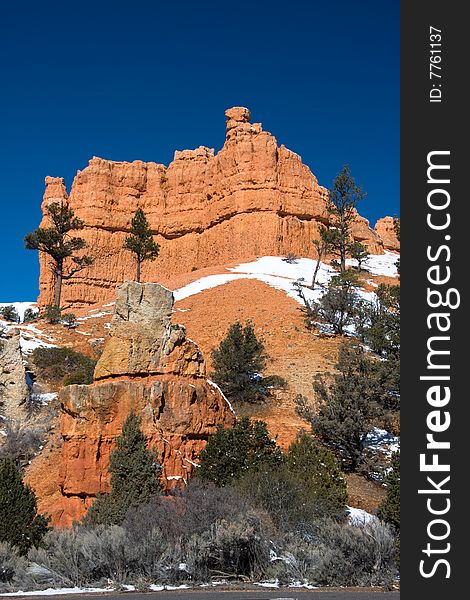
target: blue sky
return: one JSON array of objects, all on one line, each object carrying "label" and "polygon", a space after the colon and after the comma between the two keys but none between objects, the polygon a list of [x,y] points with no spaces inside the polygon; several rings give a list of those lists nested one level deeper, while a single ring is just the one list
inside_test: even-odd
[{"label": "blue sky", "polygon": [[45,175],[64,176],[68,188],[77,170],[84,168],[93,155],[114,160],[143,160],[169,164],[175,151],[203,145],[220,149],[224,140],[224,109],[239,104],[250,108],[254,120],[275,135],[278,141],[299,154],[326,187],[347,162],[356,180],[368,194],[358,210],[373,223],[383,215],[399,215],[399,0],[368,1],[317,0],[211,2],[107,1],[73,1],[13,2],[2,4],[0,39],[1,88],[0,97],[0,153],[2,223],[1,248],[0,301],[36,300],[38,269],[37,252],[23,250],[23,234],[38,227]]}]

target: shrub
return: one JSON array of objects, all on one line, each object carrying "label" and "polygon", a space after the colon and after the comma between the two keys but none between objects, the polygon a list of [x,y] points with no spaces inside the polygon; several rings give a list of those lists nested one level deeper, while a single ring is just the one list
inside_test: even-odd
[{"label": "shrub", "polygon": [[56,585],[69,586],[82,586],[98,583],[104,578],[119,582],[123,582],[129,571],[125,564],[128,558],[125,540],[125,533],[120,527],[108,528],[103,528],[98,531],[88,531],[75,527],[69,530],[55,529],[48,533],[44,540],[43,548],[30,552],[29,558],[41,566],[50,570],[53,575]]},{"label": "shrub", "polygon": [[0,459],[10,459],[20,468],[26,466],[40,448],[43,441],[44,431],[38,427],[27,427],[23,426],[19,423],[14,423],[6,422],[3,430],[5,435],[3,443],[0,447]]},{"label": "shrub", "polygon": [[24,313],[23,320],[24,323],[28,323],[36,321],[39,317],[39,312],[40,311],[29,308],[27,309],[26,309]]},{"label": "shrub", "polygon": [[18,555],[18,554],[12,546],[4,542],[0,542],[0,592],[9,590],[9,584],[13,584],[14,580],[24,575],[27,566],[27,562],[23,557]]},{"label": "shrub", "polygon": [[55,383],[62,382],[65,386],[74,383],[90,384],[93,380],[94,369],[96,365],[96,361],[81,353],[66,347],[56,348],[58,347],[46,348],[39,347],[35,349],[32,354],[32,359],[38,371],[40,371],[41,377]]},{"label": "shrub", "polygon": [[321,560],[315,572],[315,581],[321,585],[352,586],[390,586],[395,575],[394,554],[394,538],[389,528],[377,521],[373,521],[361,527],[355,527],[329,522],[322,523],[317,530],[317,539],[321,547]]},{"label": "shrub", "polygon": [[286,256],[282,259],[283,261],[289,264],[297,264],[298,260],[298,256],[294,253],[292,252],[288,252]]},{"label": "shrub", "polygon": [[311,497],[305,481],[283,464],[278,466],[274,469],[269,464],[255,472],[248,471],[237,483],[237,487],[245,494],[249,502],[259,509],[266,511],[271,518],[275,526],[283,531],[298,530],[314,519],[316,515],[315,504]]},{"label": "shrub", "polygon": [[21,473],[15,464],[9,459],[3,459],[0,463],[0,542],[6,542],[16,547],[21,555],[26,554],[30,547],[39,545],[48,528],[48,520],[42,515],[37,514],[37,506],[36,497],[32,489],[23,483]]},{"label": "shrub", "polygon": [[42,318],[49,324],[58,324],[61,319],[61,309],[56,306],[48,305],[50,306],[46,306],[42,314]]},{"label": "shrub", "polygon": [[13,305],[9,305],[4,307],[0,307],[0,316],[4,318],[7,321],[14,323],[18,323],[19,321],[19,317],[18,313]]},{"label": "shrub", "polygon": [[263,342],[256,337],[253,324],[249,322],[243,327],[240,322],[232,324],[226,336],[217,348],[212,351],[213,370],[212,378],[221,388],[225,395],[231,400],[250,402],[255,402],[267,395],[267,386],[262,374],[265,368],[267,356],[265,351]]},{"label": "shrub", "polygon": [[[263,522],[258,514],[251,512],[233,521],[220,520],[211,528],[210,532],[200,537],[199,543],[193,540],[201,555],[197,562],[196,571],[203,576],[205,571],[214,575],[244,576],[252,580],[261,578],[266,572],[270,564],[270,544],[263,531]],[[204,561],[200,560],[204,556]]]},{"label": "shrub", "polygon": [[219,486],[227,485],[249,470],[254,471],[266,463],[270,464],[273,469],[283,461],[282,454],[275,441],[271,439],[268,433],[266,424],[261,421],[251,422],[249,418],[244,418],[232,428],[224,429],[220,424],[216,432],[209,440],[205,448],[200,454],[200,467],[195,474],[204,481],[211,481]]},{"label": "shrub", "polygon": [[76,315],[72,313],[68,313],[63,315],[62,314],[61,320],[65,326],[66,325],[69,328],[73,328],[77,325],[76,320]]}]

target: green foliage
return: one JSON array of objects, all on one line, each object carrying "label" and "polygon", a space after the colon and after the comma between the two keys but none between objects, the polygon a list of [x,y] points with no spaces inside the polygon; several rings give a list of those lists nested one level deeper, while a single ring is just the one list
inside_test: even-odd
[{"label": "green foliage", "polygon": [[61,311],[60,307],[50,305],[46,306],[42,314],[42,316],[47,323],[52,324],[58,324],[61,319]]},{"label": "green foliage", "polygon": [[42,515],[37,515],[37,506],[35,494],[28,485],[23,484],[21,474],[14,462],[8,459],[2,459],[0,463],[0,542],[6,542],[16,547],[21,555],[25,555],[32,546],[38,546],[48,529],[48,520]]},{"label": "green foliage", "polygon": [[393,220],[393,225],[395,233],[397,237],[398,241],[400,241],[400,218],[396,217]]},{"label": "green foliage", "polygon": [[343,518],[347,499],[346,483],[341,474],[340,467],[333,453],[327,448],[322,445],[310,435],[303,432],[289,448],[286,458],[286,464],[290,472],[302,479],[307,486],[310,500],[315,506],[316,516],[327,516],[334,519]]},{"label": "green foliage", "polygon": [[377,289],[375,302],[366,305],[364,324],[358,329],[365,342],[372,348],[372,350],[383,357],[398,356],[400,348],[400,285],[392,285],[380,284]]},{"label": "green foliage", "polygon": [[253,324],[249,322],[243,327],[238,321],[232,325],[217,349],[212,350],[213,373],[212,378],[220,387],[226,396],[231,400],[250,402],[255,402],[266,396],[269,383],[262,376],[266,363],[267,356],[265,351],[263,342],[256,337]]},{"label": "green foliage", "polygon": [[331,451],[323,447],[310,436],[303,433],[290,447],[286,457],[274,469],[271,463],[263,463],[254,471],[249,469],[235,484],[254,506],[267,512],[277,528],[283,531],[300,531],[320,518],[327,517],[340,520],[345,516],[345,506],[347,498],[346,486],[337,463]]},{"label": "green foliage", "polygon": [[111,454],[109,467],[111,490],[109,494],[98,496],[95,502],[90,508],[84,520],[85,524],[94,526],[102,524],[121,524],[129,508],[138,506],[147,502],[161,492],[161,486],[158,478],[160,467],[156,460],[155,452],[147,449],[146,440],[140,428],[141,420],[132,410],[124,423],[121,435],[117,439],[115,448]]},{"label": "green foliage", "polygon": [[239,478],[247,471],[257,471],[265,462],[275,468],[283,462],[282,454],[275,441],[271,439],[268,433],[266,423],[259,421],[251,422],[249,418],[244,418],[232,428],[225,429],[219,425],[216,432],[209,440],[205,448],[200,454],[200,466],[195,474],[204,481],[211,481],[219,486],[224,486]]},{"label": "green foliage", "polygon": [[39,317],[39,312],[40,311],[29,308],[27,309],[26,309],[24,313],[23,320],[24,323],[28,323],[36,321]]},{"label": "green foliage", "polygon": [[340,267],[342,272],[346,270],[346,257],[350,252],[353,243],[351,233],[351,225],[356,218],[356,207],[358,202],[366,196],[356,184],[346,164],[334,180],[332,188],[329,192],[329,199],[328,210],[330,214],[330,219],[329,250],[334,254],[338,256],[340,261]]},{"label": "green foliage", "polygon": [[72,313],[67,313],[62,315],[61,320],[68,328],[73,328],[76,324],[76,315]]},{"label": "green foliage", "polygon": [[51,202],[46,208],[46,216],[51,223],[51,227],[39,228],[24,237],[25,248],[31,250],[37,250],[48,255],[51,260],[50,266],[54,275],[54,307],[60,307],[62,281],[70,278],[83,269],[91,265],[93,261],[91,257],[81,254],[76,254],[86,247],[85,239],[72,235],[73,231],[81,230],[84,226],[84,222],[75,216],[67,201]]},{"label": "green foliage", "polygon": [[357,261],[357,268],[362,271],[363,264],[367,259],[369,257],[369,253],[367,249],[364,245],[356,241],[351,244],[350,251],[351,257]]},{"label": "green foliage", "polygon": [[94,369],[96,365],[96,361],[81,353],[66,347],[58,348],[59,347],[45,348],[41,347],[35,349],[32,354],[32,359],[42,378],[57,383],[62,382],[65,386],[74,383],[90,384],[93,380]]},{"label": "green foliage", "polygon": [[319,585],[340,586],[373,586],[382,585],[388,587],[392,584],[395,573],[394,556],[395,552],[393,536],[388,528],[380,522],[371,522],[362,527],[353,527],[341,525],[330,521],[322,524],[317,528],[317,537],[321,558],[315,570],[315,580]]},{"label": "green foliage", "polygon": [[125,241],[124,248],[132,252],[135,256],[137,266],[136,271],[136,281],[140,283],[141,269],[142,263],[147,260],[152,261],[156,259],[160,251],[160,247],[154,240],[145,214],[141,208],[138,208],[131,222],[131,235],[127,236]]},{"label": "green foliage", "polygon": [[17,422],[6,421],[3,426],[3,442],[0,446],[0,460],[5,459],[9,459],[14,462],[17,467],[22,468],[26,467],[29,462],[40,449],[44,441],[45,432],[38,427],[34,427],[23,425]]},{"label": "green foliage", "polygon": [[381,403],[384,390],[379,388],[376,373],[376,361],[367,357],[362,348],[349,343],[345,343],[341,346],[337,366],[338,373],[333,376],[332,382],[328,384],[323,378],[319,377],[314,381],[314,391],[318,405],[318,412],[313,411],[303,397],[297,399],[299,413],[311,423],[313,431],[327,447],[331,449],[340,460],[344,470],[353,472],[357,470],[364,456],[365,438],[382,413]]},{"label": "green foliage", "polygon": [[400,529],[400,454],[399,452],[392,455],[391,468],[385,479],[385,482],[387,486],[387,495],[381,504],[378,509],[377,516],[383,521],[391,526],[396,533],[399,533]]},{"label": "green foliage", "polygon": [[345,328],[353,323],[357,316],[360,303],[360,298],[357,292],[357,288],[359,284],[356,274],[352,270],[347,270],[332,278],[327,292],[321,298],[319,303],[315,303],[317,307],[317,312],[321,319],[332,326],[334,334],[343,335]]},{"label": "green foliage", "polygon": [[14,306],[13,305],[9,305],[4,307],[0,307],[0,317],[2,317],[7,321],[14,323],[18,323],[19,321],[19,316]]}]

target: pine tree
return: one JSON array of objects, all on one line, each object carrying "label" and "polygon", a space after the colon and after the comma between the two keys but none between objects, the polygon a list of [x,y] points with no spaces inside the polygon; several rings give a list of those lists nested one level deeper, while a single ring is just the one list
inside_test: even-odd
[{"label": "pine tree", "polygon": [[131,222],[131,235],[126,238],[124,248],[131,251],[135,255],[136,263],[136,281],[140,283],[141,275],[141,266],[143,262],[147,260],[152,261],[156,259],[160,250],[160,246],[154,240],[145,214],[141,208],[138,208]]},{"label": "pine tree", "polygon": [[267,356],[265,351],[263,342],[256,337],[253,324],[249,322],[243,327],[240,322],[232,324],[226,336],[217,349],[212,350],[213,373],[211,378],[219,385],[226,396],[232,400],[251,402],[256,401],[265,395],[267,391],[266,382],[262,376],[266,363]]},{"label": "pine tree", "polygon": [[351,257],[357,261],[357,267],[360,272],[362,270],[362,266],[369,256],[369,252],[365,246],[359,242],[356,241],[351,244],[350,251]]},{"label": "pine tree", "polygon": [[391,465],[391,469],[385,478],[385,482],[387,486],[387,493],[386,497],[380,505],[377,512],[377,516],[383,521],[387,523],[393,527],[394,531],[398,533],[400,530],[400,453],[398,452],[392,456]]},{"label": "pine tree", "polygon": [[26,249],[39,251],[48,255],[51,260],[51,269],[54,276],[54,307],[60,308],[63,281],[71,278],[78,272],[91,265],[93,261],[90,256],[75,254],[86,247],[86,243],[83,238],[72,236],[71,232],[82,229],[84,225],[83,221],[74,216],[74,212],[66,201],[53,202],[46,207],[46,214],[51,222],[51,227],[38,228],[33,232],[26,234],[24,240]]},{"label": "pine tree", "polygon": [[146,503],[161,492],[161,485],[158,478],[160,467],[156,460],[155,452],[147,450],[145,437],[140,429],[141,419],[132,411],[124,423],[121,435],[117,439],[115,448],[111,454],[109,467],[111,490],[109,494],[99,495],[94,503],[90,508],[84,520],[84,524],[95,526],[101,524],[120,524],[123,520],[128,509]]},{"label": "pine tree", "polygon": [[332,380],[329,384],[321,377],[316,377],[313,387],[318,407],[317,411],[312,410],[305,398],[297,397],[298,412],[311,423],[313,433],[318,436],[324,445],[331,449],[341,462],[343,470],[354,472],[360,466],[365,454],[365,438],[383,412],[381,404],[384,392],[378,384],[376,365],[377,361],[368,357],[362,348],[346,341],[340,348],[338,361],[336,366],[338,373],[333,376]]},{"label": "pine tree", "polygon": [[331,278],[328,290],[322,297],[317,305],[317,313],[325,322],[331,325],[335,334],[343,335],[346,327],[354,322],[358,312],[360,299],[357,290],[359,283],[356,275],[352,270],[347,270]]},{"label": "pine tree", "polygon": [[23,483],[21,473],[12,460],[3,458],[0,462],[0,542],[6,542],[18,548],[18,552],[24,556],[32,546],[38,546],[48,529],[48,519],[37,513],[37,506],[36,497],[32,489]]},{"label": "pine tree", "polygon": [[400,345],[400,286],[392,285],[380,284],[375,294],[375,301],[368,304],[365,310],[366,321],[359,329],[366,343],[370,345],[373,351],[382,356],[388,358],[399,355]]},{"label": "pine tree", "polygon": [[224,429],[220,424],[216,432],[209,440],[205,448],[199,455],[200,465],[195,474],[204,481],[210,481],[221,487],[227,485],[240,477],[248,471],[255,471],[265,464],[270,464],[273,468],[282,462],[282,454],[275,441],[271,439],[268,433],[266,423],[259,421],[251,422],[249,418],[245,417],[232,428]]},{"label": "pine tree", "polygon": [[387,486],[387,495],[378,508],[377,514],[378,518],[391,526],[396,536],[395,545],[395,554],[397,565],[400,561],[400,472],[400,453],[398,452],[392,456],[391,465],[391,469],[385,479]]},{"label": "pine tree", "polygon": [[347,256],[350,252],[353,242],[351,232],[351,226],[357,217],[356,206],[359,201],[364,198],[366,194],[362,192],[361,188],[357,186],[350,172],[349,168],[346,164],[334,180],[332,188],[329,192],[329,198],[328,211],[330,215],[330,229],[331,233],[330,244],[331,251],[339,257],[341,273],[346,270],[346,260]]},{"label": "pine tree", "polygon": [[307,486],[310,500],[314,505],[317,516],[327,516],[331,518],[340,518],[344,516],[347,499],[346,484],[337,461],[332,452],[321,444],[310,435],[302,432],[289,448],[286,459],[287,467],[289,471],[302,479]]}]

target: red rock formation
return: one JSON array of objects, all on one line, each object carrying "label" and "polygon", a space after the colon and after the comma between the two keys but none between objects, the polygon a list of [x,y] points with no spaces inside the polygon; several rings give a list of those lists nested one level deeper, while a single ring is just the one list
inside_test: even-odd
[{"label": "red rock formation", "polygon": [[[219,424],[229,426],[235,423],[234,413],[217,387],[206,379],[204,358],[194,342],[186,339],[183,327],[170,323],[173,300],[172,293],[156,284],[127,282],[119,289],[110,331],[111,336],[96,367],[94,385],[69,385],[60,391],[61,412],[60,431],[61,436],[60,461],[46,452],[38,458],[28,479],[38,493],[40,510],[51,515],[55,525],[70,526],[74,519],[80,519],[97,494],[109,491],[108,467],[110,454],[127,417],[132,409],[142,418],[142,429],[150,446],[155,448],[163,468],[162,481],[168,490],[189,477],[200,452]],[[42,460],[55,465],[55,486],[40,465]]]},{"label": "red rock formation", "polygon": [[400,251],[400,242],[397,237],[394,225],[394,221],[393,217],[387,216],[379,220],[378,220],[374,228],[375,232],[379,235],[383,242],[385,248],[391,250]]},{"label": "red rock formation", "polygon": [[[128,163],[93,158],[85,169],[77,174],[73,182],[69,200],[77,216],[85,222],[86,227],[81,233],[88,243],[88,253],[95,257],[95,264],[64,283],[63,300],[65,304],[84,305],[100,302],[113,298],[116,286],[134,275],[135,268],[131,254],[122,248],[129,231],[131,218],[138,206],[144,210],[161,249],[158,260],[144,264],[142,278],[147,281],[158,281],[160,277],[188,272],[195,268],[220,265],[234,260],[247,261],[263,255],[284,255],[290,252],[303,256],[314,256],[312,240],[318,236],[318,224],[329,222],[326,207],[327,193],[298,155],[277,143],[273,135],[262,130],[261,124],[251,124],[248,108],[237,107],[226,110],[227,136],[223,148],[217,153],[205,147],[177,152],[169,166],[139,161]],[[356,238],[366,243],[371,252],[380,253],[383,247],[380,238],[359,215],[353,231]],[[52,276],[45,257],[41,257],[40,291],[39,304],[50,305],[53,295]],[[50,202],[68,198],[63,179],[47,177],[43,208]]]}]

